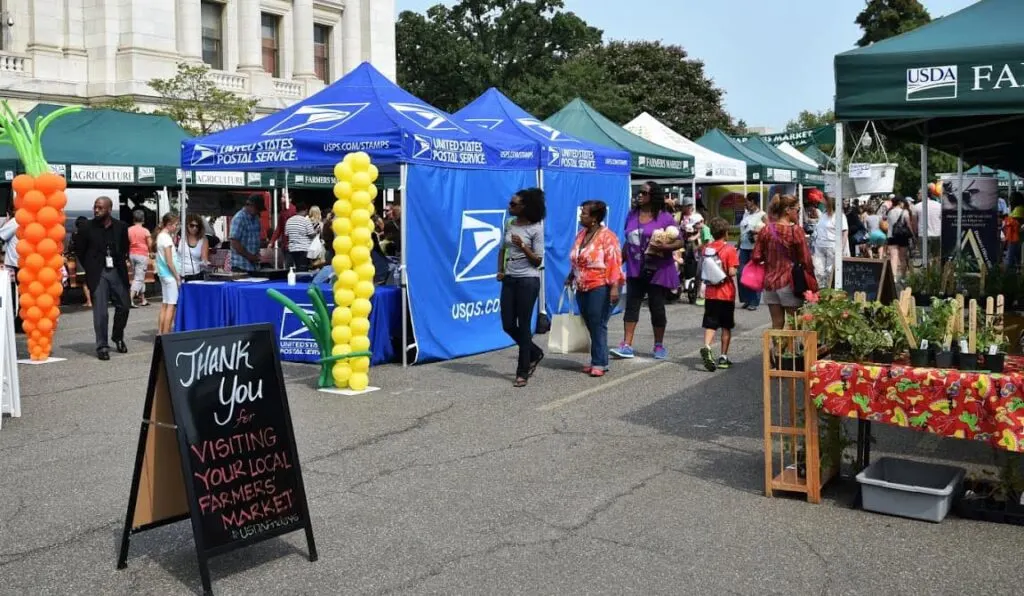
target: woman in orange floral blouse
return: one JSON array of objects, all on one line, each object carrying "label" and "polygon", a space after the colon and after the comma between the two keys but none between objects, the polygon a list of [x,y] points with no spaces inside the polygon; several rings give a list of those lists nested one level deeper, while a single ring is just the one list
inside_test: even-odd
[{"label": "woman in orange floral blouse", "polygon": [[620,287],[623,281],[622,269],[622,251],[617,235],[602,224],[607,214],[607,207],[604,202],[593,200],[583,203],[580,212],[580,225],[584,228],[579,233],[570,254],[571,272],[566,283],[575,287],[578,306],[591,338],[591,363],[582,370],[593,377],[603,377],[609,365],[608,336],[608,323],[612,308],[619,301]]}]

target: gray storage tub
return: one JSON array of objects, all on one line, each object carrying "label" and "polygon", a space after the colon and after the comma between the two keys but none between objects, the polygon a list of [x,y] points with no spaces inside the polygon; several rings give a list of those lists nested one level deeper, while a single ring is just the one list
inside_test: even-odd
[{"label": "gray storage tub", "polygon": [[965,473],[964,468],[883,457],[858,474],[856,478],[861,487],[862,505],[865,510],[933,522],[941,522],[947,514],[958,495]]}]

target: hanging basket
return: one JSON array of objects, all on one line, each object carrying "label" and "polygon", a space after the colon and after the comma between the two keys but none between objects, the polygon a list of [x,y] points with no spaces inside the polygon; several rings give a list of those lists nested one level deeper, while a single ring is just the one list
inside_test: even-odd
[{"label": "hanging basket", "polygon": [[893,192],[897,163],[851,163],[849,167],[849,177],[857,194],[887,194]]},{"label": "hanging basket", "polygon": [[[825,188],[825,193],[834,197],[838,196],[839,184],[839,180],[840,176],[835,172],[823,172]],[[842,176],[842,196],[845,198],[852,198],[859,194],[855,188],[852,180],[847,176]]]}]

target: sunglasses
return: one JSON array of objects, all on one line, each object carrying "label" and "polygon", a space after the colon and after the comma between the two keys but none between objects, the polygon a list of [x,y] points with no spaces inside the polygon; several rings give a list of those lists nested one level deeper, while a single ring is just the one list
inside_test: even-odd
[{"label": "sunglasses", "polygon": [[509,204],[510,207],[518,207],[522,205],[522,203],[517,201],[510,201]]},{"label": "sunglasses", "polygon": [[642,191],[638,191],[636,195],[637,197],[650,195],[649,194],[649,193],[650,192],[641,190]]},{"label": "sunglasses", "polygon": [[199,225],[194,223],[187,224],[189,228],[197,228],[201,227]]}]

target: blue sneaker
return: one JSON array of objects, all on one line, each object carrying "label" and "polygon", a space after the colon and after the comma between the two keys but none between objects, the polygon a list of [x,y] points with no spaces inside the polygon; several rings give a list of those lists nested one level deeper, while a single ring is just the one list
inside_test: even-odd
[{"label": "blue sneaker", "polygon": [[663,344],[655,344],[653,352],[653,357],[658,360],[663,360],[667,359],[668,355],[667,349],[665,348]]},{"label": "blue sneaker", "polygon": [[610,353],[619,358],[629,359],[634,358],[635,354],[633,350],[630,345],[623,342],[616,348],[610,349]]}]

